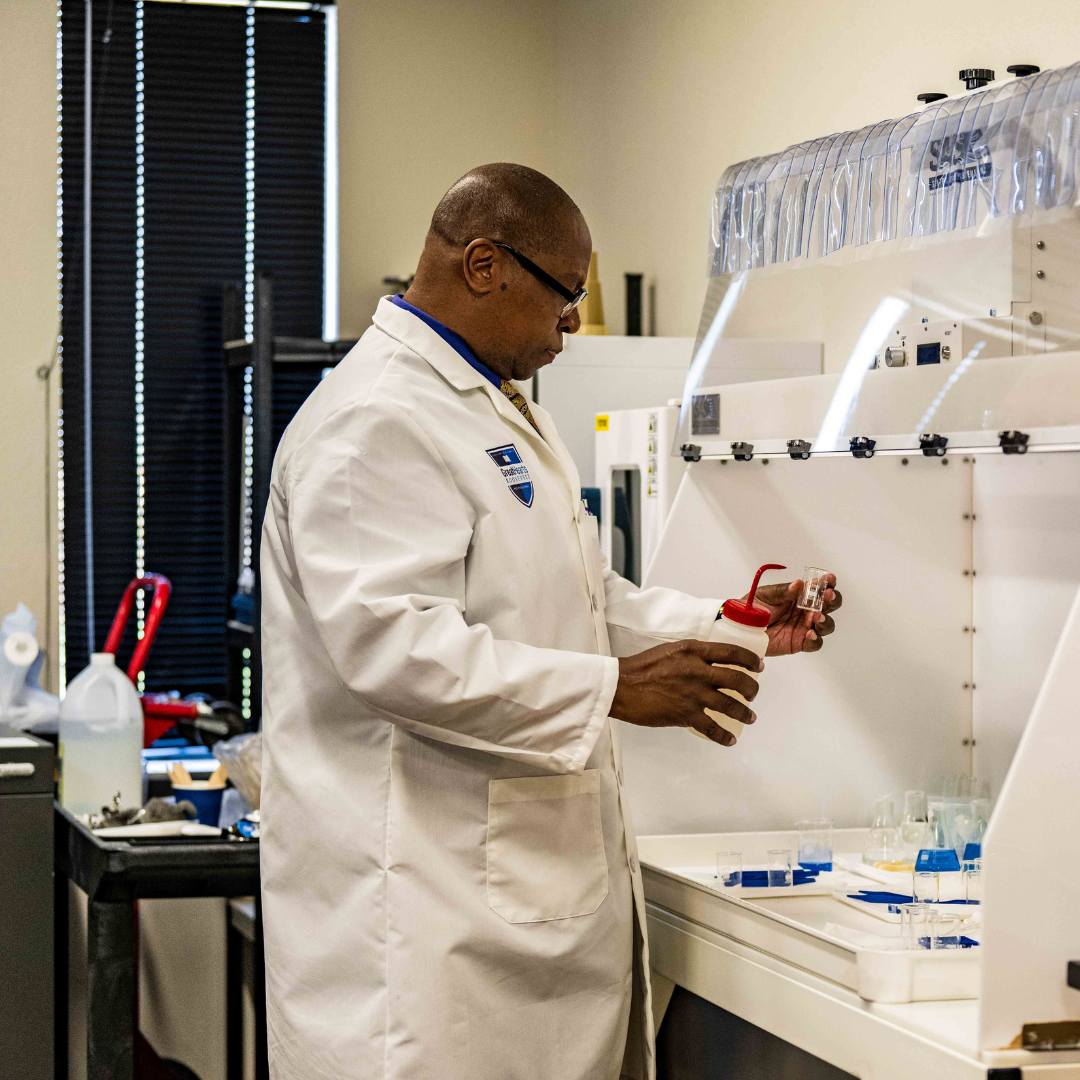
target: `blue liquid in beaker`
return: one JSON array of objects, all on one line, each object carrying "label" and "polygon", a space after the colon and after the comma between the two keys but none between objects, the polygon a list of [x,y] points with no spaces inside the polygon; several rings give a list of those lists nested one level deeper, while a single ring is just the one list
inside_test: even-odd
[{"label": "blue liquid in beaker", "polygon": [[966,862],[981,858],[981,842],[968,842],[965,847],[963,861]]},{"label": "blue liquid in beaker", "polygon": [[821,861],[804,861],[800,860],[799,865],[802,869],[813,873],[822,872],[831,872],[833,868],[833,864],[831,860],[827,862]]},{"label": "blue liquid in beaker", "polygon": [[915,868],[916,872],[951,872],[960,870],[960,862],[953,848],[942,848],[940,849],[923,849],[919,851]]}]

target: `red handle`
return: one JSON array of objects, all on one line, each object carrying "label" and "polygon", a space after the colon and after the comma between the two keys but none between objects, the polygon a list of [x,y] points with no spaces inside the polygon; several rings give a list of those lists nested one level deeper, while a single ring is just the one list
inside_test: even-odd
[{"label": "red handle", "polygon": [[108,636],[102,651],[115,654],[123,638],[135,593],[139,589],[153,586],[154,592],[149,611],[144,626],[143,636],[136,646],[126,673],[133,683],[143,668],[163,615],[171,592],[171,583],[165,576],[158,574],[149,574],[132,581],[125,590]]}]

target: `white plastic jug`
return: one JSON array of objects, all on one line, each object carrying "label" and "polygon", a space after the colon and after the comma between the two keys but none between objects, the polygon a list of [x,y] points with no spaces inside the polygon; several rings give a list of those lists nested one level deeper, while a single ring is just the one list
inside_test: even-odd
[{"label": "white plastic jug", "polygon": [[143,743],[143,713],[138,693],[124,672],[116,667],[114,654],[93,653],[90,665],[69,684],[60,708],[59,739],[60,804],[74,814],[100,813],[103,806],[110,806],[117,791],[124,807],[142,806],[141,752]]}]

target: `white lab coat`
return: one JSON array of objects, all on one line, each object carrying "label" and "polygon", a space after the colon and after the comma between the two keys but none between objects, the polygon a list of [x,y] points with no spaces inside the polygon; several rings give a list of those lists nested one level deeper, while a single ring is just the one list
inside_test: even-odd
[{"label": "white lab coat", "polygon": [[[582,508],[577,471],[545,410],[532,406],[542,439],[503,395],[420,319],[384,299],[362,340],[301,407],[276,451],[261,554],[265,740],[262,852],[270,1064],[273,1080],[617,1080],[621,1073],[642,1080],[655,1075],[643,891],[624,788],[617,725],[607,718],[622,655],[671,639],[708,636],[719,604],[663,589],[641,591],[603,567],[595,520]],[[531,500],[519,466],[505,466],[510,443],[529,473]]]}]

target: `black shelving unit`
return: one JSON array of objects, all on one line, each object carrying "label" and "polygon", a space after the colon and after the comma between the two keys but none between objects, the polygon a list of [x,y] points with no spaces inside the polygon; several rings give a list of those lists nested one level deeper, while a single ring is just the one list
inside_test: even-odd
[{"label": "black shelving unit", "polygon": [[[229,700],[240,702],[243,689],[244,650],[250,648],[252,728],[258,726],[261,709],[260,586],[258,556],[263,518],[269,495],[271,471],[276,444],[274,425],[274,368],[313,366],[322,369],[335,366],[356,343],[356,339],[326,340],[273,335],[273,282],[269,274],[257,272],[254,285],[253,338],[244,337],[244,313],[242,291],[236,284],[224,288],[222,317],[225,384],[223,428],[224,436],[226,531],[224,549],[227,589],[225,600],[228,657],[227,684]],[[251,494],[252,568],[255,573],[253,623],[249,625],[232,619],[230,606],[241,568],[241,536],[244,489],[244,373],[249,366],[252,371],[252,418],[253,468]]]}]

